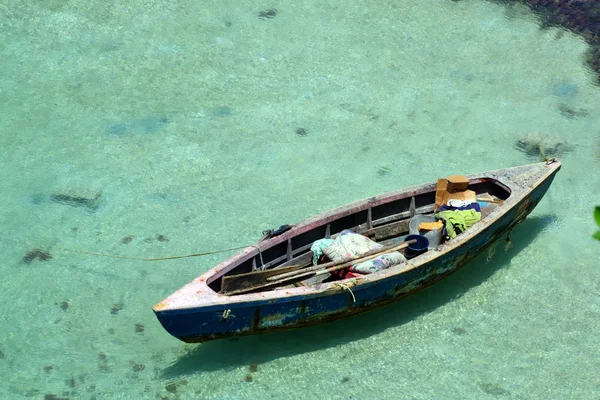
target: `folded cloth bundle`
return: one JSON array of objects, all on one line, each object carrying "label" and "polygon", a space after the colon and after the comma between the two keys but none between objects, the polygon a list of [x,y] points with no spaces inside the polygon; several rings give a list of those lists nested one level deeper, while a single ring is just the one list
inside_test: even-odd
[{"label": "folded cloth bundle", "polygon": [[[362,235],[356,233],[349,230],[343,230],[332,243],[327,246],[322,248],[322,252],[330,259],[335,261],[360,255],[376,249],[382,248],[383,246]],[[399,252],[393,252],[384,254],[369,261],[365,261],[351,266],[349,271],[365,274],[379,271],[403,262],[407,259]]]},{"label": "folded cloth bundle", "polygon": [[435,214],[435,216],[444,220],[448,238],[451,239],[457,236],[457,235],[473,225],[481,219],[481,213],[471,209],[469,210],[455,211],[443,211]]}]

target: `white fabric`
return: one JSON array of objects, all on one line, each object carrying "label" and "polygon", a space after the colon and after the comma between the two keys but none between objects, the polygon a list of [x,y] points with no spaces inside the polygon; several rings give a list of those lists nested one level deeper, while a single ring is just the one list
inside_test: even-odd
[{"label": "white fabric", "polygon": [[447,205],[452,207],[459,208],[469,206],[467,205],[471,204],[475,202],[471,200],[464,200],[454,199],[450,199],[449,201],[448,199]]}]

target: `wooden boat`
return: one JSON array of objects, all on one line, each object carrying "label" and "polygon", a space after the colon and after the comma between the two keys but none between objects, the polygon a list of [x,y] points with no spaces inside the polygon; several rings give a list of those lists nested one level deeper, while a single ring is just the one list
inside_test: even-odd
[{"label": "wooden boat", "polygon": [[408,233],[411,201],[419,214],[432,214],[435,200],[436,183],[424,184],[376,196],[335,209],[309,219],[274,237],[266,237],[216,266],[155,305],[153,309],[162,326],[173,336],[187,343],[295,328],[337,319],[378,307],[406,296],[434,283],[455,271],[525,219],[543,197],[561,166],[560,162],[551,160],[546,162],[469,175],[469,189],[476,192],[478,199],[483,198],[480,221],[454,238],[408,261],[381,271],[348,279],[336,280],[327,274],[307,276],[268,286],[263,285],[254,291],[246,289],[237,294],[225,294],[222,290],[223,282],[242,274],[252,278],[252,272],[263,268],[270,274],[281,274],[297,267],[289,267],[295,265],[308,265],[312,258],[311,245],[315,240],[333,236],[346,229],[364,234],[385,245]]}]

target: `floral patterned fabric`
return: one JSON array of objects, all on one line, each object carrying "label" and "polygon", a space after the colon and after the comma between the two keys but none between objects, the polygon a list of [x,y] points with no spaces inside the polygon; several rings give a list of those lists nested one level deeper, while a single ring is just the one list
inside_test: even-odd
[{"label": "floral patterned fabric", "polygon": [[319,260],[323,254],[323,249],[331,245],[334,241],[331,239],[324,238],[326,239],[320,239],[312,243],[311,250],[313,253],[313,265],[317,266]]},{"label": "floral patterned fabric", "polygon": [[354,265],[350,269],[350,271],[362,273],[366,274],[379,271],[404,262],[407,259],[399,252],[393,252],[391,253],[385,254],[374,259],[367,261]]},{"label": "floral patterned fabric", "polygon": [[[366,237],[348,230],[343,230],[330,245],[322,249],[323,253],[330,259],[335,261],[360,255],[372,250],[384,247]],[[371,260],[356,264],[350,267],[350,271],[366,274],[383,270],[391,266],[404,262],[406,259],[400,252],[393,252],[381,256]]]},{"label": "floral patterned fabric", "polygon": [[328,256],[332,260],[336,261],[341,259],[348,258],[360,255],[372,250],[379,249],[383,246],[362,235],[354,233],[353,231],[347,230],[343,230],[336,238],[333,243],[323,249],[324,254]]}]

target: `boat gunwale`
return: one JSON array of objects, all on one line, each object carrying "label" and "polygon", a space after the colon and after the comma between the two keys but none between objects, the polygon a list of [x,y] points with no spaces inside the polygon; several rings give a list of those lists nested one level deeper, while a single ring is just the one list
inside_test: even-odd
[{"label": "boat gunwale", "polygon": [[[220,263],[203,274],[206,284],[209,285],[229,272],[240,264],[259,254],[259,250],[263,252],[284,242],[325,224],[330,223],[365,210],[409,197],[435,192],[436,184],[430,182],[369,197],[328,210],[304,220],[295,225],[289,230],[278,236],[257,242],[255,245],[246,248]],[[508,200],[512,195],[512,189],[494,177],[479,176],[481,177],[469,178],[471,185],[486,182],[491,182],[509,193]],[[225,268],[231,265],[231,268]]]}]

